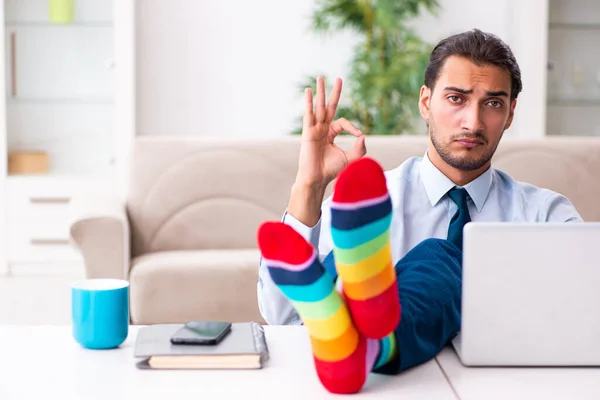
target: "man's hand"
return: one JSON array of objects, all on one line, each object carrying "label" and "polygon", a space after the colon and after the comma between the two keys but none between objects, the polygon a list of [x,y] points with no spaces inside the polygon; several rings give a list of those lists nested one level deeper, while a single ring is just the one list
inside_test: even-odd
[{"label": "man's hand", "polygon": [[[335,83],[328,102],[326,104],[324,78],[318,77],[317,82],[316,106],[313,111],[313,98],[311,89],[305,89],[305,108],[303,122],[302,140],[300,149],[298,173],[296,180],[296,184],[312,187],[326,187],[343,169],[348,163],[365,155],[366,151],[363,133],[358,128],[344,118],[333,121],[336,112],[342,89],[342,80],[338,78]],[[353,149],[349,151],[344,151],[334,143],[335,137],[343,131],[347,132],[357,137]]]},{"label": "man's hand", "polygon": [[[317,81],[316,107],[313,107],[313,97],[311,88],[305,90],[305,108],[299,158],[299,166],[287,212],[308,226],[314,226],[320,217],[320,208],[326,187],[344,168],[347,164],[365,155],[366,151],[363,133],[355,126],[344,118],[333,121],[336,112],[342,89],[342,82],[340,78],[336,80],[328,102],[326,104],[325,85],[323,78],[319,77]],[[344,151],[334,143],[335,137],[345,131],[357,137],[352,150]]]}]

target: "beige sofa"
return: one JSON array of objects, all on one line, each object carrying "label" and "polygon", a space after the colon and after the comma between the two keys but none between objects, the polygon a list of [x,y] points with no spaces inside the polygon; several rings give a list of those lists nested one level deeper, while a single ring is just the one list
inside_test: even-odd
[{"label": "beige sofa", "polygon": [[[262,321],[257,304],[256,287],[259,258],[255,237],[258,225],[266,220],[279,220],[286,207],[288,196],[296,173],[299,137],[289,137],[261,139],[169,137],[139,137],[135,144],[132,165],[130,191],[125,202],[108,195],[74,199],[72,204],[73,220],[71,227],[72,240],[83,253],[88,278],[120,278],[130,280],[132,324],[179,322],[196,319],[221,319],[235,321]],[[494,167],[505,171],[518,179],[565,194],[571,199],[586,221],[600,221],[600,138],[555,138],[540,140],[518,140],[506,136],[499,147],[494,160]],[[412,156],[423,156],[427,145],[426,137],[396,136],[392,137],[369,137],[367,141],[368,155],[375,158],[388,170]],[[350,137],[339,139],[342,147],[351,147]]]}]

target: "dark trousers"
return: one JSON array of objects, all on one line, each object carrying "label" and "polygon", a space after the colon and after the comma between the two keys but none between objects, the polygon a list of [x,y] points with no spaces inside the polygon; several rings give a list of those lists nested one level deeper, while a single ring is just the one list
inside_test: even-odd
[{"label": "dark trousers", "polygon": [[[395,266],[399,296],[402,312],[401,320],[394,333],[397,341],[398,355],[393,361],[374,371],[383,374],[395,374],[434,358],[460,330],[462,277],[462,251],[449,241],[438,239],[427,239],[408,252]],[[333,277],[337,277],[332,251],[324,261],[324,266]]]}]

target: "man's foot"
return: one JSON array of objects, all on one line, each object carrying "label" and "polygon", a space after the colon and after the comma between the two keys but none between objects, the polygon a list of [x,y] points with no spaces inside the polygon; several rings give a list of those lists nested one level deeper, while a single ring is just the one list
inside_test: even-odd
[{"label": "man's foot", "polygon": [[333,250],[336,268],[341,281],[346,301],[356,327],[366,338],[381,339],[393,332],[400,320],[401,314],[396,277],[392,259],[389,232],[392,215],[391,201],[388,193],[384,172],[378,163],[369,158],[362,158],[346,166],[336,182],[331,205],[331,230],[334,246]]},{"label": "man's foot", "polygon": [[314,360],[318,376],[323,385],[332,393],[345,394],[356,393],[362,388],[379,352],[379,342],[368,340],[358,332],[353,323],[347,308],[340,294],[335,290],[333,281],[324,269],[313,246],[291,227],[279,222],[265,222],[258,230],[258,244],[272,279],[291,302],[307,328],[310,336]]}]

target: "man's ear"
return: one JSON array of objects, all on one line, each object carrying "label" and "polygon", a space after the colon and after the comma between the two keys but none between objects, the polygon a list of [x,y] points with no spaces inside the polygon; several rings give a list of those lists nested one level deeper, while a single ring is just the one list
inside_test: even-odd
[{"label": "man's ear", "polygon": [[429,120],[430,113],[430,109],[431,89],[423,84],[420,91],[419,106],[420,113],[422,117],[425,121]]},{"label": "man's ear", "polygon": [[513,99],[515,100],[512,100],[509,112],[509,115],[506,123],[504,129],[505,130],[509,129],[513,121],[514,115],[515,110],[517,102],[517,99]]}]

